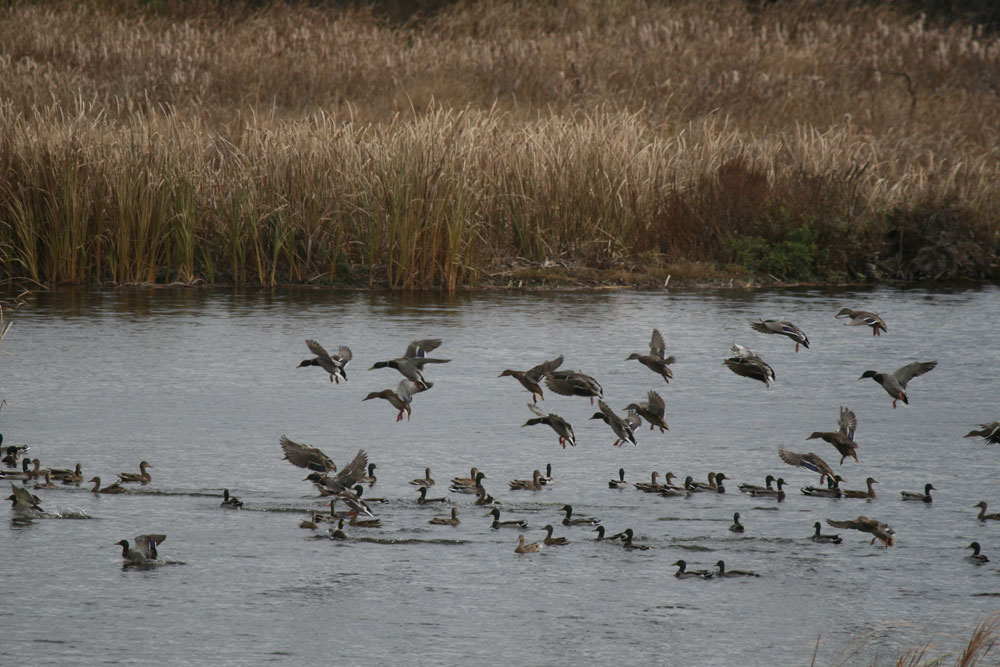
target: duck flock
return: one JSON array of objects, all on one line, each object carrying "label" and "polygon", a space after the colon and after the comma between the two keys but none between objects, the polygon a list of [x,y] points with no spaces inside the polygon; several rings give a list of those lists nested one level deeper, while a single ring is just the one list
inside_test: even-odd
[{"label": "duck flock", "polygon": [[[515,495],[557,489],[551,465],[491,489],[488,472],[475,466],[468,471],[449,471],[448,482],[438,485],[430,468],[410,482],[415,504],[443,510],[426,522],[432,528],[461,530],[464,521],[488,521],[492,529],[518,532],[510,541],[514,554],[527,554],[570,545],[573,540],[554,532],[586,528],[593,532],[588,538],[618,546],[627,551],[649,551],[630,526],[611,533],[599,518],[578,516],[569,502],[560,506],[561,519],[533,528],[525,517],[509,517],[503,513],[504,502],[514,502]],[[662,434],[669,430],[665,400],[656,390],[648,390],[645,400],[626,404],[617,412],[607,401],[598,378],[579,370],[566,370],[562,355],[524,370],[502,369],[498,377],[513,377],[532,397],[523,427],[548,426],[557,438],[552,443],[562,449],[577,447],[575,431],[568,419],[542,408],[546,390],[559,395],[584,399],[595,406],[589,419],[605,422],[612,447],[636,447],[646,425]],[[363,448],[346,464],[339,466],[319,448],[282,435],[277,443],[285,461],[308,472],[303,481],[312,485],[323,501],[298,524],[319,539],[349,540],[379,532],[385,499],[373,497],[378,467]],[[94,475],[85,481],[82,463],[72,468],[43,468],[40,459],[30,457],[26,445],[4,444],[0,434],[0,477],[9,481],[14,522],[27,523],[47,516],[40,493],[63,486],[90,484],[93,494],[130,494],[130,487],[150,485],[154,466],[144,459],[136,471],[120,472],[111,484]],[[844,479],[836,471],[849,460],[858,463],[857,417],[850,408],[840,407],[836,430],[814,432],[807,438],[831,445],[804,453],[778,447],[774,460],[819,475],[817,483],[799,488],[802,495],[824,498],[874,500],[877,477],[868,475],[864,489],[840,488]],[[413,340],[399,358],[375,362],[368,370],[393,369],[403,376],[395,388],[369,393],[360,400],[383,399],[393,408],[396,422],[412,419],[414,401],[436,385],[424,373],[451,360],[430,356],[443,345],[440,339]],[[723,494],[731,478],[722,472],[709,472],[706,480],[655,471],[639,473],[640,481],[628,481],[625,469],[620,467],[606,483],[610,491],[655,494],[663,498],[682,499],[698,493]],[[910,402],[906,392],[909,382],[934,370],[937,361],[915,361],[891,372],[865,370],[858,379],[873,379],[891,398],[893,408]],[[347,383],[352,350],[344,344],[331,355],[317,340],[305,341],[311,356],[297,365],[299,369],[320,368],[333,384]],[[158,552],[167,535],[148,533],[118,541],[125,567],[154,567],[168,562]],[[769,388],[776,379],[775,370],[752,349],[734,343],[724,365],[738,376],[759,381]],[[829,527],[863,532],[888,549],[896,543],[896,533],[885,519],[862,515],[825,519]],[[647,353],[631,353],[624,361],[637,361],[666,384],[673,378],[674,356],[668,355],[663,335],[654,328]],[[730,569],[719,559],[712,567],[675,560],[675,577],[700,579],[759,576],[755,571]],[[742,480],[735,489],[753,498],[784,502],[790,492],[783,477],[769,474],[758,484]],[[791,322],[776,319],[749,322],[753,332],[787,336],[795,345],[795,351],[809,347],[808,335]],[[888,332],[887,324],[877,314],[844,308],[835,315],[849,325],[870,327],[876,337]],[[835,546],[844,540],[838,533],[823,533],[823,524],[816,520],[802,538]],[[929,481],[922,490],[902,490],[898,500],[932,504],[935,486]],[[989,444],[1000,444],[1000,420],[970,431],[965,437],[981,437]],[[970,543],[968,561],[978,566],[989,562],[978,541]],[[226,510],[241,510],[245,503],[224,489],[220,506]],[[986,500],[973,505],[980,521],[1000,520],[1000,514],[988,513]],[[742,534],[746,528],[735,511],[729,531]],[[527,541],[525,535],[538,530],[538,541]],[[483,518],[467,519],[470,510]]]}]

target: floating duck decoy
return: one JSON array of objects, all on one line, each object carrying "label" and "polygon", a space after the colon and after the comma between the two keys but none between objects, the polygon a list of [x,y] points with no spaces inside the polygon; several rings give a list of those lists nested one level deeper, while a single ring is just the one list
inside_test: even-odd
[{"label": "floating duck decoy", "polygon": [[579,371],[555,370],[545,373],[546,386],[556,394],[567,396],[581,396],[590,398],[591,405],[594,398],[603,398],[603,389],[596,379]]},{"label": "floating duck decoy", "polygon": [[140,473],[130,473],[126,472],[118,473],[118,478],[121,483],[139,483],[146,486],[151,480],[151,475],[149,474],[147,469],[152,467],[148,462],[143,461],[139,463]]},{"label": "floating duck decoy", "polygon": [[565,515],[561,523],[568,526],[581,525],[597,525],[601,523],[600,519],[592,518],[580,518],[582,517],[573,518],[573,506],[566,504],[559,509],[566,514]]},{"label": "floating duck decoy", "polygon": [[863,325],[871,327],[874,335],[880,336],[882,332],[887,332],[887,326],[879,315],[866,311],[854,310],[847,308],[842,308],[834,318],[850,318],[844,325],[859,326]]},{"label": "floating duck decoy", "polygon": [[776,377],[772,367],[761,359],[754,351],[734,343],[731,349],[735,355],[724,360],[724,364],[735,374],[760,381],[765,384],[768,389],[771,383],[775,381]]},{"label": "floating duck decoy", "polygon": [[435,480],[431,476],[431,470],[428,466],[425,470],[425,476],[421,478],[414,479],[409,482],[412,485],[429,487],[435,485]]},{"label": "floating duck decoy", "polygon": [[129,541],[124,539],[115,544],[122,547],[122,556],[125,562],[125,566],[137,565],[142,566],[154,565],[158,563],[158,557],[157,546],[166,540],[166,536],[162,534],[137,535],[134,539],[134,545],[130,546]]},{"label": "floating duck decoy", "polygon": [[626,418],[622,418],[615,414],[611,408],[603,400],[599,400],[598,404],[601,411],[595,413],[590,419],[601,419],[610,427],[617,437],[612,446],[620,446],[628,442],[634,445],[638,445],[633,433],[642,422],[634,412],[630,412]]},{"label": "floating duck decoy", "polygon": [[426,357],[426,353],[432,351],[441,345],[441,339],[413,340],[406,350],[403,357],[390,360],[377,362],[368,369],[393,368],[402,374],[405,378],[418,385],[423,389],[428,389],[434,384],[426,381],[423,375],[423,369],[426,364],[432,363],[436,364],[447,363],[451,360]]},{"label": "floating duck decoy", "polygon": [[509,486],[511,490],[524,490],[539,491],[543,489],[544,487],[540,480],[541,476],[542,476],[540,471],[536,469],[533,472],[533,476],[532,480],[517,479],[509,481]]},{"label": "floating duck decoy", "polygon": [[484,516],[492,516],[493,520],[491,524],[491,528],[496,529],[507,527],[522,529],[528,529],[528,522],[522,519],[500,520],[500,508],[494,508]]},{"label": "floating duck decoy", "polygon": [[398,422],[402,420],[405,412],[408,421],[410,420],[412,399],[413,394],[421,390],[420,386],[404,378],[395,389],[387,389],[376,392],[370,392],[362,401],[380,398],[388,401],[392,407],[398,410],[396,421]]},{"label": "floating duck decoy", "polygon": [[761,320],[757,322],[750,322],[751,328],[760,333],[773,334],[780,334],[788,337],[796,343],[795,351],[798,352],[800,345],[809,348],[809,341],[806,335],[799,327],[788,321],[776,320]]},{"label": "floating duck decoy", "polygon": [[632,528],[627,528],[621,533],[620,533],[624,548],[629,551],[636,550],[648,550],[651,548],[647,545],[633,543],[634,533]]},{"label": "floating duck decoy", "polygon": [[815,533],[809,538],[813,541],[819,543],[829,543],[838,544],[842,543],[842,538],[836,534],[821,534],[821,524],[817,520],[814,524]]},{"label": "floating duck decoy", "polygon": [[871,378],[879,384],[893,399],[893,408],[895,409],[898,400],[902,400],[904,404],[909,404],[908,398],[905,389],[909,381],[934,369],[937,364],[936,360],[927,362],[915,362],[902,367],[891,373],[883,373],[872,370],[866,370],[859,379]]},{"label": "floating duck decoy", "polygon": [[318,366],[328,373],[330,377],[330,382],[335,382],[339,384],[340,379],[347,381],[345,369],[352,358],[352,353],[349,347],[340,346],[337,355],[331,355],[315,340],[309,339],[305,341],[310,351],[316,357],[304,360],[298,365],[299,368],[313,366]]},{"label": "floating duck decoy", "polygon": [[984,554],[980,553],[981,549],[980,544],[974,540],[966,549],[973,549],[973,553],[965,558],[971,562],[978,565],[980,565],[989,562],[989,558]]},{"label": "floating duck decoy", "polygon": [[518,535],[518,544],[514,552],[520,554],[533,553],[540,551],[543,545],[540,543],[525,543],[523,534]]},{"label": "floating duck decoy", "polygon": [[995,421],[988,424],[981,424],[981,429],[971,431],[963,437],[973,437],[977,436],[985,439],[987,444],[1000,444],[1000,421]]},{"label": "floating duck decoy", "polygon": [[95,484],[91,490],[92,493],[117,494],[121,494],[128,493],[128,490],[117,481],[111,484],[101,488],[101,477],[95,476],[87,482]]},{"label": "floating duck decoy", "polygon": [[626,411],[633,411],[641,418],[649,422],[651,431],[658,426],[661,433],[670,428],[665,421],[665,403],[662,397],[655,391],[650,390],[647,394],[647,401],[636,403],[632,403],[626,406]]},{"label": "floating duck decoy", "polygon": [[862,515],[853,520],[848,520],[838,521],[830,519],[826,520],[828,525],[835,528],[858,530],[873,535],[871,542],[874,545],[875,539],[879,540],[887,547],[894,546],[896,541],[895,532],[884,523],[867,517]]},{"label": "floating duck decoy", "polygon": [[608,484],[610,489],[621,489],[626,488],[630,485],[625,479],[625,473],[624,468],[620,468],[618,472],[619,477],[616,479],[609,480]]},{"label": "floating duck decoy", "polygon": [[511,376],[518,380],[524,388],[532,394],[533,402],[537,402],[538,398],[544,400],[544,395],[539,383],[545,374],[555,370],[563,363],[563,357],[560,356],[552,360],[537,365],[526,371],[522,371],[507,369],[501,372],[499,377]]},{"label": "floating duck decoy", "polygon": [[539,417],[527,420],[521,427],[533,425],[542,424],[548,425],[556,432],[559,437],[559,444],[565,449],[567,443],[572,446],[576,446],[575,435],[573,429],[570,423],[561,417],[553,413],[548,413],[542,410],[533,404],[527,404],[530,410]]},{"label": "floating duck decoy", "polygon": [[878,483],[878,481],[871,477],[866,478],[867,491],[855,490],[848,490],[846,489],[842,491],[842,497],[846,498],[861,499],[874,499],[876,495],[872,485]]},{"label": "floating duck decoy", "polygon": [[745,528],[740,522],[740,513],[736,512],[733,516],[733,524],[729,526],[729,532],[741,533],[745,532]]},{"label": "floating duck decoy", "polygon": [[981,501],[972,507],[979,507],[980,509],[979,513],[977,517],[980,521],[991,520],[1000,520],[1000,513],[994,513],[986,514],[987,507],[987,503],[985,501]]},{"label": "floating duck decoy", "polygon": [[228,489],[223,489],[223,500],[220,505],[221,507],[241,509],[244,503],[235,496],[231,496]]},{"label": "floating duck decoy", "polygon": [[841,465],[848,456],[859,462],[856,453],[857,443],[853,440],[857,425],[857,420],[853,411],[841,406],[838,424],[839,430],[835,432],[814,432],[806,439],[813,439],[820,438],[834,446],[841,455]]},{"label": "floating duck decoy", "polygon": [[654,328],[652,334],[649,344],[650,353],[646,355],[638,353],[632,353],[625,360],[637,360],[642,364],[659,375],[668,383],[673,376],[669,365],[675,363],[676,360],[674,356],[665,357],[665,345],[663,337],[658,330]]},{"label": "floating duck decoy", "polygon": [[432,518],[428,523],[434,525],[442,525],[455,526],[459,525],[460,521],[458,517],[458,509],[454,507],[451,510],[451,518],[439,517]]},{"label": "floating duck decoy", "polygon": [[821,485],[827,477],[833,477],[834,475],[832,468],[818,456],[811,452],[804,454],[793,452],[779,447],[779,456],[786,464],[806,469],[819,474]]},{"label": "floating duck decoy", "polygon": [[321,473],[337,472],[337,465],[318,448],[295,442],[282,435],[278,441],[284,453],[284,459],[297,466]]},{"label": "floating duck decoy", "polygon": [[547,536],[543,540],[544,546],[561,546],[570,544],[570,540],[564,537],[554,537],[552,536],[554,528],[549,524],[544,527]]},{"label": "floating duck decoy", "polygon": [[759,577],[760,575],[754,571],[744,570],[727,570],[723,560],[719,560],[716,564],[717,571],[715,572],[715,576],[723,578],[730,577]]},{"label": "floating duck decoy", "polygon": [[678,566],[678,570],[674,573],[676,578],[692,578],[709,579],[713,577],[712,573],[706,570],[687,570],[687,564],[685,560],[681,559],[671,565]]},{"label": "floating duck decoy", "polygon": [[918,501],[926,503],[931,503],[932,499],[930,491],[937,489],[930,483],[925,484],[924,493],[906,491],[902,491],[901,494],[902,500],[907,501]]},{"label": "floating duck decoy", "polygon": [[420,505],[441,502],[447,502],[447,497],[435,497],[427,498],[428,487],[422,485],[419,489],[419,497],[416,502]]},{"label": "floating duck decoy", "polygon": [[367,464],[367,456],[364,450],[359,450],[353,460],[341,470],[334,475],[317,472],[310,473],[304,480],[312,481],[319,490],[321,495],[333,495],[343,492],[348,491],[358,484],[364,475]]}]

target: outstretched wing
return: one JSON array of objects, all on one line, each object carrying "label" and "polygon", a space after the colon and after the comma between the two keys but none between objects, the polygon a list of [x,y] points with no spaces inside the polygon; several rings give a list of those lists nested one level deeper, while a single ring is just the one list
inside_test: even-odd
[{"label": "outstretched wing", "polygon": [[307,445],[295,442],[282,435],[278,442],[284,452],[284,458],[294,465],[323,473],[336,471],[337,467],[333,461],[317,448]]},{"label": "outstretched wing", "polygon": [[893,377],[905,388],[906,384],[915,377],[926,373],[935,368],[937,364],[936,360],[927,362],[914,362],[898,369],[892,373]]},{"label": "outstretched wing", "polygon": [[660,332],[654,327],[649,345],[651,354],[661,360],[665,358],[665,342]]},{"label": "outstretched wing", "polygon": [[427,353],[432,351],[439,347],[442,343],[442,339],[423,339],[412,341],[408,346],[404,354],[404,358],[420,358],[425,357]]},{"label": "outstretched wing", "polygon": [[854,440],[854,437],[857,426],[857,421],[855,413],[851,410],[842,406],[840,409],[839,428],[840,432],[847,436],[849,439]]},{"label": "outstretched wing", "polygon": [[312,353],[318,357],[332,361],[332,359],[323,346],[316,341],[308,338],[306,341],[307,346]]}]

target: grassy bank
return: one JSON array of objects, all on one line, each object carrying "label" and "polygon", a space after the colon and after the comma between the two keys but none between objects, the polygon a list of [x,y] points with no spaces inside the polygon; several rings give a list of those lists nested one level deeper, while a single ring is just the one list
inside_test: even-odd
[{"label": "grassy bank", "polygon": [[422,20],[394,24],[371,12],[296,5],[134,4],[124,0],[93,5],[12,3],[0,22],[0,274],[50,284],[216,281],[377,284],[401,290],[556,279],[662,282],[665,276],[795,280],[947,279],[997,277],[1000,229],[1000,39],[969,26],[936,27],[917,17],[873,7],[818,8],[790,3],[758,9],[741,2],[689,3],[455,3]]}]

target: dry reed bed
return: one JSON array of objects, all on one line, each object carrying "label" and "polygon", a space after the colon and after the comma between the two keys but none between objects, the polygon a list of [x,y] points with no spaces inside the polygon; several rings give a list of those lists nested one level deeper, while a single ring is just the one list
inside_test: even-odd
[{"label": "dry reed bed", "polygon": [[885,212],[927,203],[957,208],[985,244],[996,243],[1000,190],[1000,40],[968,28],[934,29],[918,19],[873,8],[818,9],[792,5],[755,13],[736,1],[659,6],[579,1],[543,7],[505,3],[450,7],[431,20],[395,27],[366,12],[278,5],[254,12],[241,5],[185,5],[178,14],[139,11],[128,3],[12,5],[0,21],[0,258],[5,274],[46,282],[188,280],[196,276],[241,281],[366,280],[406,289],[467,284],[516,256],[535,261],[555,257],[596,266],[633,261],[732,261],[741,237],[781,244],[802,228],[832,272],[849,273],[870,260],[887,232]]}]

